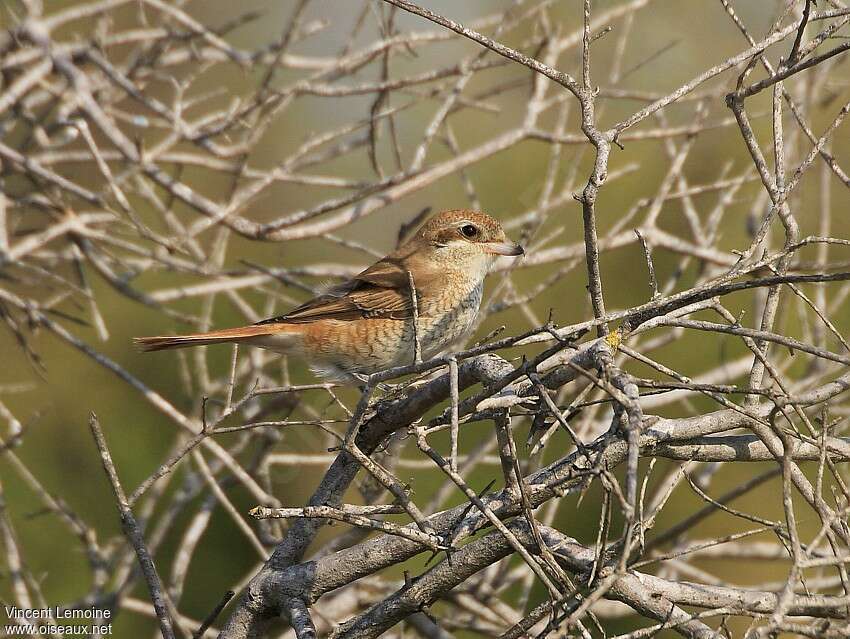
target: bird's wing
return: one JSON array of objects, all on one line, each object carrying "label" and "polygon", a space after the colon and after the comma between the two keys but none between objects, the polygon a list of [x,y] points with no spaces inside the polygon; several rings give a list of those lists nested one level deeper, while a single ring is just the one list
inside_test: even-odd
[{"label": "bird's wing", "polygon": [[265,320],[258,324],[287,323],[308,323],[323,319],[332,319],[346,321],[368,318],[403,319],[413,318],[413,307],[410,293],[409,276],[404,266],[401,253],[395,253],[374,264],[349,281],[336,287],[283,315]]}]

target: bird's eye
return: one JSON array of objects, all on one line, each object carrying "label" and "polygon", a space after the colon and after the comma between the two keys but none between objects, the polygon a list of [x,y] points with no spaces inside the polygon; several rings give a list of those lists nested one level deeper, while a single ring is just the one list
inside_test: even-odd
[{"label": "bird's eye", "polygon": [[477,227],[471,224],[466,224],[461,227],[460,231],[463,236],[467,238],[473,238],[478,235],[479,231]]}]

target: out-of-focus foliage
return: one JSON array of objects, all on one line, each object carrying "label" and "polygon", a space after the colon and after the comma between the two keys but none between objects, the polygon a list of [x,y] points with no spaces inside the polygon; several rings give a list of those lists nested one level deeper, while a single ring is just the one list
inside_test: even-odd
[{"label": "out-of-focus foliage", "polygon": [[[252,322],[285,310],[395,248],[401,228],[426,208],[478,207],[501,219],[529,255],[488,280],[486,312],[468,347],[502,325],[515,336],[552,320],[562,327],[590,319],[580,193],[593,166],[594,151],[581,132],[579,107],[565,89],[444,29],[376,2],[119,2],[7,1],[0,8],[0,149],[0,290],[0,353],[0,407],[5,455],[0,461],[4,511],[31,582],[24,587],[52,606],[112,595],[134,564],[121,535],[115,504],[87,426],[89,412],[99,415],[124,487],[131,492],[184,444],[203,413],[217,420],[226,401],[231,349],[143,355],[132,348],[130,337]],[[644,255],[632,229],[643,229],[663,294],[683,290],[729,268],[751,241],[770,203],[724,96],[734,88],[744,62],[623,132],[609,159],[608,180],[595,203],[606,307],[617,311],[647,302],[651,296]],[[598,127],[611,126],[750,45],[721,3],[611,1],[593,2],[592,69]],[[137,503],[161,575],[188,629],[206,616],[226,590],[246,584],[264,559],[210,492],[191,454]],[[329,464],[333,447],[360,395],[354,388],[254,397],[221,425],[286,419],[298,424],[214,436],[282,506],[304,505]],[[580,78],[582,3],[437,2],[429,7]],[[752,355],[739,337],[668,328],[643,339],[635,348],[690,378],[746,386]],[[819,156],[787,200],[804,236],[850,237],[848,187]],[[784,83],[816,139],[848,100],[848,56],[837,56]],[[682,578],[781,588],[789,570],[784,563],[706,556],[681,569]],[[398,442],[395,475],[413,487],[417,503],[438,510],[465,500],[406,438]],[[304,363],[241,349],[234,400],[260,387],[315,383]],[[596,483],[583,495],[563,498],[545,515],[557,529],[587,544],[595,543],[602,490]],[[775,330],[838,352],[842,347],[799,298],[784,292]],[[245,513],[261,500],[220,465],[223,458],[204,446],[198,449],[268,553],[284,527],[251,522]],[[45,505],[23,466],[79,520],[112,562],[101,584],[65,521]],[[115,636],[143,636],[155,627],[144,582],[135,579],[121,604]],[[720,496],[776,463],[692,465],[706,491]],[[812,246],[794,253],[792,272],[847,270],[847,246]],[[781,480],[774,477],[735,502],[735,509],[783,521]],[[804,288],[844,336],[850,328],[846,283]],[[786,3],[739,3],[738,18],[757,41],[764,38]],[[643,413],[682,418],[718,409],[715,401],[698,394],[677,401],[649,399]],[[771,167],[771,89],[746,100],[747,113]],[[514,420],[522,461],[531,469],[566,455],[571,440],[561,432],[532,460],[523,445],[531,418]],[[789,177],[813,146],[785,106],[785,151]],[[693,490],[678,488],[655,525],[660,532],[704,505]],[[758,327],[764,296],[748,291],[723,300],[745,326]],[[425,554],[385,571],[367,603],[393,592],[405,570],[422,573]],[[752,528],[751,522],[713,514],[692,538],[714,538]],[[504,600],[519,614],[545,598],[543,588],[516,580]],[[574,423],[586,441],[608,428],[611,410],[590,406]],[[495,448],[464,478],[477,490],[502,477]],[[777,365],[792,380],[806,380],[816,362],[776,350]],[[491,421],[462,428],[461,454],[469,454],[492,436]],[[599,615],[609,636],[647,624],[616,609]],[[845,123],[826,145],[838,166],[850,166]],[[799,534],[810,540],[822,523],[800,499]],[[494,607],[495,619],[481,620],[484,634],[519,620]],[[7,565],[0,586],[3,601],[20,601]],[[764,246],[774,250],[784,243],[783,227],[775,218]],[[652,487],[679,463],[660,460],[649,475]],[[766,54],[774,65],[791,50],[793,34]],[[348,530],[339,524],[322,531],[314,549]],[[654,369],[630,361],[635,376],[656,377]],[[506,357],[534,356],[541,346],[509,350]],[[577,391],[567,385],[555,401],[565,407]],[[845,41],[846,26],[827,39],[826,48]],[[810,24],[804,43],[826,26],[826,20]],[[349,503],[363,501],[360,484],[347,492]],[[179,555],[191,543],[198,543],[188,565]],[[801,19],[802,1],[781,24]],[[767,75],[757,62],[748,84]],[[802,465],[814,483],[816,464]],[[448,434],[432,443],[447,451]],[[846,401],[830,411],[846,417]],[[748,621],[729,623],[739,635]],[[543,109],[530,117],[532,99]]]}]

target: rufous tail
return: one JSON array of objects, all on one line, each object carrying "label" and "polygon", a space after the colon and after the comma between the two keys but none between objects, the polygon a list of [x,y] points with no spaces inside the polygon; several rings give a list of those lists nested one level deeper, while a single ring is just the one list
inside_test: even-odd
[{"label": "rufous tail", "polygon": [[225,329],[203,333],[183,335],[139,337],[133,338],[134,343],[143,351],[155,351],[212,344],[242,342],[254,338],[276,334],[281,332],[280,326],[271,325],[256,325]]}]

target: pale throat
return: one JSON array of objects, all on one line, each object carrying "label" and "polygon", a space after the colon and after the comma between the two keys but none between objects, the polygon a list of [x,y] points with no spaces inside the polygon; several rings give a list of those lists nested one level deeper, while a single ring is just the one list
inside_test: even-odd
[{"label": "pale throat", "polygon": [[468,308],[473,306],[477,307],[480,302],[485,278],[493,261],[486,254],[470,259],[459,260],[450,266],[441,269],[439,276],[440,286],[431,288],[432,293],[422,300],[420,304],[422,315],[439,315],[454,307],[461,306]]}]

